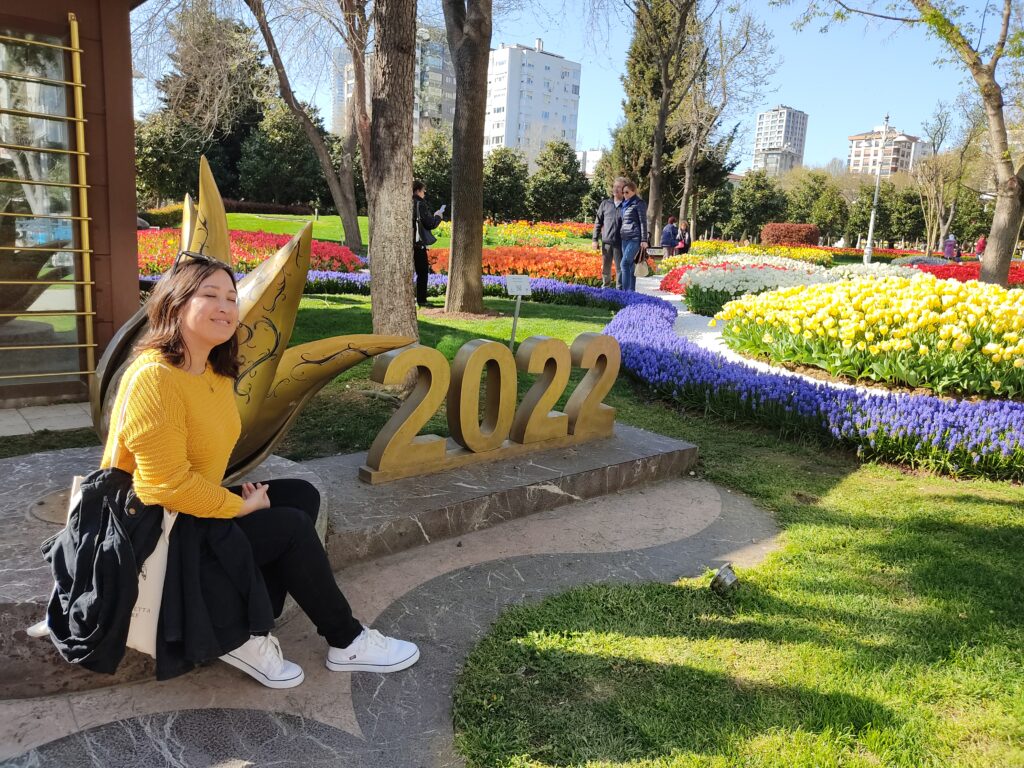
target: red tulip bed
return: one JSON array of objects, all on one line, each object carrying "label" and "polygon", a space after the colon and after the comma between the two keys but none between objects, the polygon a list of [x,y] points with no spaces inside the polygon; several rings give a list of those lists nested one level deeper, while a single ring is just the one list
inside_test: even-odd
[{"label": "red tulip bed", "polygon": [[[943,265],[914,265],[919,269],[941,279],[952,279],[962,282],[980,279],[981,264],[977,262]],[[1024,264],[1016,262],[1011,265],[1009,276],[1009,285],[1024,285]]]},{"label": "red tulip bed", "polygon": [[[139,273],[143,276],[160,275],[171,267],[180,247],[180,228],[138,231],[138,259]],[[291,236],[259,232],[232,230],[230,236],[233,265],[237,272],[248,273],[291,240]],[[334,272],[353,272],[365,267],[365,262],[346,247],[337,243],[313,240],[310,270]]]}]

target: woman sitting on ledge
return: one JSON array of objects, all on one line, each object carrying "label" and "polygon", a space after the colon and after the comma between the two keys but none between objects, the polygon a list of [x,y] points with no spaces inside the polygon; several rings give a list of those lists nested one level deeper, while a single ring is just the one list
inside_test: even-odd
[{"label": "woman sitting on ledge", "polygon": [[149,302],[149,331],[138,346],[142,352],[124,373],[112,413],[120,413],[126,388],[134,379],[120,432],[112,430],[104,452],[103,467],[117,454],[119,468],[133,474],[135,494],[147,505],[158,505],[180,513],[170,536],[167,573],[157,641],[157,677],[168,678],[217,657],[271,688],[290,688],[303,682],[303,669],[284,659],[278,642],[269,632],[290,593],[329,644],[325,665],[331,670],[389,672],[408,668],[420,658],[417,645],[385,636],[358,623],[338,586],[314,526],[319,510],[320,497],[313,485],[301,480],[277,480],[225,489],[220,484],[241,429],[233,385],[239,371],[237,332],[239,321],[235,278],[229,265],[202,257],[184,257],[160,280]]}]

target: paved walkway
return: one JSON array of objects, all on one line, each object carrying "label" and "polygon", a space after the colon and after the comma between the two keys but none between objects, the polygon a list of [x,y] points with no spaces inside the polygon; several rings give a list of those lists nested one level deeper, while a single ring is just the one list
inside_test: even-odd
[{"label": "paved walkway", "polygon": [[682,576],[695,576],[728,560],[746,567],[758,563],[772,547],[776,529],[770,516],[736,494],[697,479],[679,479],[577,503],[342,570],[337,577],[362,621],[420,644],[422,660],[409,670],[389,675],[331,673],[323,667],[324,643],[301,612],[276,631],[289,658],[304,666],[306,681],[289,691],[271,691],[219,662],[169,682],[145,682],[78,693],[0,702],[0,760],[4,766],[56,766],[61,768],[236,765],[409,767],[462,765],[452,746],[451,695],[461,663],[505,606],[538,599],[582,583],[670,582]]},{"label": "paved walkway", "polygon": [[38,431],[47,430],[57,431],[93,427],[89,403],[71,403],[45,406],[0,409],[0,437],[4,437],[31,434]]}]

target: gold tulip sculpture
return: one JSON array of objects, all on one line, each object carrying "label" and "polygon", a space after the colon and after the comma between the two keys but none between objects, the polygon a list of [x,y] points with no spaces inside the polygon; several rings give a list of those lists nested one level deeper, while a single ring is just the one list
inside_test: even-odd
[{"label": "gold tulip sculpture", "polygon": [[[307,224],[290,242],[238,282],[240,370],[234,388],[243,429],[229,462],[225,480],[230,483],[261,463],[271,453],[308,401],[336,375],[365,360],[416,341],[408,337],[365,334],[331,337],[288,348],[310,263],[312,224]],[[200,161],[199,200],[197,207],[189,196],[185,197],[180,249],[199,253],[231,264],[230,241],[223,203],[205,156]],[[134,345],[148,327],[145,305],[115,334],[98,364],[91,388],[91,402],[94,425],[104,440],[120,377],[135,356]]]}]

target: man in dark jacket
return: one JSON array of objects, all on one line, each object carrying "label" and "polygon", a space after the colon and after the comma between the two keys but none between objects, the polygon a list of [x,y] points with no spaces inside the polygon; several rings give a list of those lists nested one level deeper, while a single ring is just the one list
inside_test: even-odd
[{"label": "man in dark jacket", "polygon": [[430,268],[427,251],[427,246],[431,245],[437,241],[432,232],[441,222],[445,206],[441,206],[439,210],[431,214],[425,200],[426,186],[421,180],[414,180],[413,187],[413,228],[414,250],[414,264],[416,276],[416,298],[418,306],[423,307],[428,306],[427,298],[428,278]]},{"label": "man in dark jacket", "polygon": [[618,265],[621,260],[621,243],[619,228],[621,223],[620,210],[623,199],[623,177],[614,179],[612,190],[612,197],[602,201],[596,213],[593,236],[594,248],[602,251],[603,260],[602,275],[602,287],[608,288],[613,286],[611,275],[613,263],[617,266],[614,287],[621,288],[621,276],[618,272]]}]

